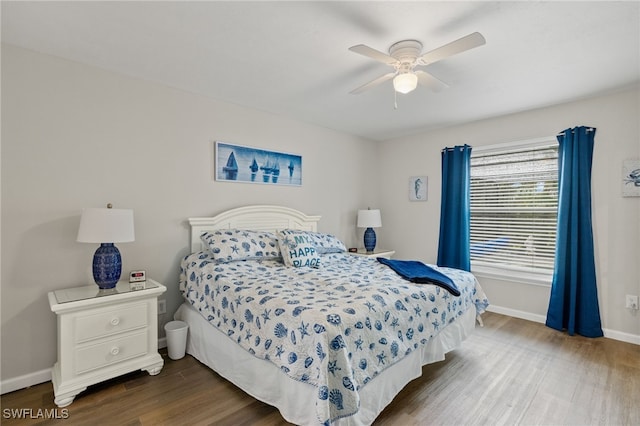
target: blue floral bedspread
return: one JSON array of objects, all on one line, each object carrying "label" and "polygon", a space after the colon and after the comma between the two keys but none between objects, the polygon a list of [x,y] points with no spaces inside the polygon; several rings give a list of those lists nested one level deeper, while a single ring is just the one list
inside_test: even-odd
[{"label": "blue floral bedspread", "polygon": [[454,280],[462,294],[456,298],[442,288],[433,285],[413,284],[401,278],[389,268],[373,259],[341,253],[323,254],[319,268],[290,268],[278,260],[240,261],[216,264],[208,251],[188,255],[181,263],[180,289],[186,299],[213,325],[256,357],[272,362],[291,378],[317,387],[316,411],[319,424],[329,424],[339,418],[355,414],[359,408],[359,390],[383,370],[424,345],[444,327],[472,307],[481,314],[489,303],[473,274],[455,269],[434,267]]}]

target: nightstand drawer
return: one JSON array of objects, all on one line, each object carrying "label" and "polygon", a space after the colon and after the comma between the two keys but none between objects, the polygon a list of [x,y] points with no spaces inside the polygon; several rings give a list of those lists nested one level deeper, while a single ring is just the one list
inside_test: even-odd
[{"label": "nightstand drawer", "polygon": [[80,374],[90,370],[104,367],[119,362],[136,357],[144,355],[148,352],[147,337],[147,330],[142,331],[128,335],[128,336],[110,340],[97,344],[88,345],[77,348],[75,355],[76,374]]},{"label": "nightstand drawer", "polygon": [[147,326],[147,303],[135,303],[122,306],[109,310],[87,315],[78,315],[75,319],[75,341],[78,343],[135,329]]}]

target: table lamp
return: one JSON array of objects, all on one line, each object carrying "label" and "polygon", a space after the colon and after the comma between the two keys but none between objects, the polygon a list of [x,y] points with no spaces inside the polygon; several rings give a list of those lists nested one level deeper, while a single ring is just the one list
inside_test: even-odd
[{"label": "table lamp", "polygon": [[100,289],[110,289],[115,287],[121,275],[122,265],[121,255],[114,243],[134,241],[134,231],[133,210],[125,209],[113,209],[109,203],[106,208],[89,208],[83,209],[77,238],[77,242],[90,243],[100,243],[100,247],[96,251],[93,258],[93,278]]},{"label": "table lamp", "polygon": [[364,245],[367,253],[373,253],[376,243],[376,235],[373,228],[377,227],[381,227],[381,215],[379,209],[368,209],[366,210],[358,210],[357,223],[357,227],[362,228],[366,228],[364,235]]}]

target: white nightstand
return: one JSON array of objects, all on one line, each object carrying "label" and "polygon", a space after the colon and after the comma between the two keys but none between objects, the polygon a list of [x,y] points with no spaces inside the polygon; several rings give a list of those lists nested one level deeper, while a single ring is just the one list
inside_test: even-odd
[{"label": "white nightstand", "polygon": [[396,252],[392,250],[378,249],[374,249],[373,253],[367,253],[366,249],[361,248],[356,252],[349,252],[349,254],[354,255],[372,258],[380,257],[390,259]]},{"label": "white nightstand", "polygon": [[56,405],[64,407],[72,403],[75,397],[89,386],[139,369],[148,371],[152,375],[158,374],[165,363],[157,350],[157,297],[166,291],[166,287],[148,278],[146,282],[132,284],[122,281],[112,290],[100,290],[96,285],[91,285],[48,292],[48,298],[51,310],[57,314],[58,343],[57,350],[58,360],[51,371]]}]

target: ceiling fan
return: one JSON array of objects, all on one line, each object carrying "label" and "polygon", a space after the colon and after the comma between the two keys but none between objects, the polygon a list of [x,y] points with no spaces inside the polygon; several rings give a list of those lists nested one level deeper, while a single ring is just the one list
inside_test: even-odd
[{"label": "ceiling fan", "polygon": [[486,40],[480,33],[475,32],[466,36],[423,54],[422,53],[422,43],[416,40],[402,40],[389,47],[389,55],[362,44],[350,47],[349,50],[394,67],[394,71],[383,75],[351,91],[350,94],[359,94],[392,78],[395,91],[405,94],[414,90],[419,83],[437,92],[449,86],[426,71],[414,68],[428,65],[457,54],[485,44]]}]

